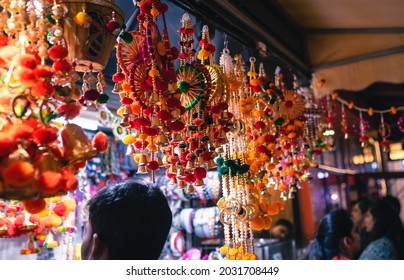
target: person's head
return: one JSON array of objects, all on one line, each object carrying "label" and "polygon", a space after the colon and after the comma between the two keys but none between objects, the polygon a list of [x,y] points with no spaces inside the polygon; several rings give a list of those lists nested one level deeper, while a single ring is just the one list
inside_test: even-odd
[{"label": "person's head", "polygon": [[368,199],[361,199],[361,200],[357,202],[353,205],[351,213],[352,217],[356,224],[361,225],[362,224],[366,213],[369,209],[371,205],[371,201]]},{"label": "person's head", "polygon": [[387,236],[393,244],[400,258],[404,258],[404,228],[396,208],[394,207],[389,199],[384,198],[372,204],[373,205],[366,214],[364,221],[366,226],[366,230],[370,232],[369,241],[371,242],[380,238],[384,236]]},{"label": "person's head", "polygon": [[172,214],[165,196],[160,189],[153,187],[149,187],[141,183],[134,181],[126,181],[105,187],[95,194],[88,204],[89,216],[89,221],[85,227],[82,246],[82,259],[103,259],[132,260],[145,260],[158,259],[165,243],[172,223]]},{"label": "person's head", "polygon": [[321,221],[314,240],[315,244],[311,247],[316,252],[311,252],[309,258],[312,259],[327,259],[329,260],[335,257],[340,257],[344,256],[352,259],[355,253],[357,253],[360,249],[360,236],[357,227],[348,211],[341,209],[326,214]]},{"label": "person's head", "polygon": [[271,237],[274,238],[278,239],[283,240],[290,238],[293,232],[293,225],[289,220],[283,219],[279,219],[274,226],[270,229]]}]

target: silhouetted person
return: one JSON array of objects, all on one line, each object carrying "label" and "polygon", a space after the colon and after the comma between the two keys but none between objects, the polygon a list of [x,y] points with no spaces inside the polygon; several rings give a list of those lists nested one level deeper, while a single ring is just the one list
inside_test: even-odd
[{"label": "silhouetted person", "polygon": [[89,202],[89,220],[85,228],[82,246],[82,259],[102,259],[125,260],[149,260],[158,259],[165,243],[172,223],[172,214],[168,204],[166,198],[159,188],[148,187],[138,182],[132,181],[126,181],[105,187],[98,192],[94,196]]}]

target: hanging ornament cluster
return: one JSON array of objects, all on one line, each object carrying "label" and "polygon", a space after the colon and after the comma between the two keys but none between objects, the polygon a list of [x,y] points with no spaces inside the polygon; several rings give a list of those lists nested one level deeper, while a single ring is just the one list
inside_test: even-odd
[{"label": "hanging ornament cluster", "polygon": [[[276,215],[284,208],[282,200],[292,199],[297,189],[307,186],[310,178],[309,168],[317,165],[316,156],[329,149],[322,132],[324,127],[331,129],[331,121],[322,125],[321,110],[307,103],[299,93],[296,79],[293,90],[287,90],[282,80],[282,74],[278,70],[273,84],[267,76],[262,64],[256,72],[254,57],[250,61],[250,69],[247,73],[241,56],[231,56],[226,42],[218,64],[214,63],[215,46],[211,43],[208,26],[203,26],[199,43],[194,40],[195,30],[188,14],[183,15],[179,31],[179,51],[170,45],[165,20],[166,5],[157,0],[146,0],[137,2],[140,12],[137,18],[140,30],[125,32],[125,36],[120,36],[116,45],[117,71],[112,78],[115,83],[113,92],[119,94],[122,105],[117,112],[122,118],[120,126],[126,130],[121,142],[127,145],[127,156],[133,156],[138,165],[138,174],[152,173],[154,183],[156,170],[165,166],[169,183],[192,194],[197,186],[203,188],[208,169],[217,168],[221,179],[223,197],[218,201],[220,219],[224,226],[225,243],[221,250],[227,259],[257,259],[254,253],[253,230],[270,229],[272,221],[271,216]],[[164,28],[161,35],[156,23],[162,17]],[[279,199],[269,195],[272,188],[280,191]],[[179,58],[179,67],[175,70],[173,61]],[[333,113],[330,106],[328,116],[330,121]]]},{"label": "hanging ornament cluster", "polygon": [[[341,105],[341,116],[340,127],[345,139],[349,138],[350,129],[359,136],[359,140],[362,147],[365,147],[369,145],[369,138],[368,133],[371,128],[370,123],[364,116],[366,113],[369,117],[373,117],[376,114],[380,114],[380,123],[377,130],[381,140],[380,145],[384,153],[389,152],[390,143],[389,138],[391,134],[391,128],[390,124],[386,123],[384,119],[384,114],[396,115],[398,111],[404,111],[404,106],[398,107],[393,106],[387,109],[377,110],[371,107],[367,108],[358,107],[353,101],[347,101],[340,97],[337,92],[333,91],[324,96],[321,101],[326,117],[325,119],[329,130],[333,132],[332,124],[334,119],[330,113],[334,110],[329,106],[333,102],[339,102]],[[348,121],[346,109],[357,112],[359,116],[359,120],[355,123],[350,124]],[[403,124],[404,117],[402,116],[397,119],[397,126],[400,132],[404,134]],[[325,79],[317,82],[316,87],[322,87],[326,83]]]},{"label": "hanging ornament cluster", "polygon": [[[62,125],[55,119],[62,117],[67,123],[79,115],[84,99],[98,103],[102,103],[105,81],[100,73],[96,79],[92,74],[93,70],[100,69],[106,64],[109,54],[103,54],[103,61],[98,59],[100,42],[91,41],[78,45],[76,39],[85,39],[89,37],[88,30],[82,31],[83,25],[97,25],[90,33],[99,28],[100,35],[105,29],[104,24],[95,24],[100,20],[105,20],[102,12],[111,11],[117,7],[108,2],[106,11],[98,1],[88,1],[76,18],[80,25],[73,22],[78,4],[67,1],[6,1],[2,3],[2,8],[0,29],[1,33],[0,55],[1,61],[0,74],[2,78],[0,84],[0,197],[21,200],[37,197],[52,196],[77,189],[77,180],[74,175],[80,167],[85,166],[85,161],[106,150],[107,140],[103,133],[98,133],[91,144],[80,127],[73,124]],[[76,88],[76,83],[80,77],[76,71],[84,71],[83,79],[83,92]],[[108,38],[103,37],[102,48],[108,53]],[[79,49],[85,45],[93,49],[86,51]],[[89,14],[99,19],[89,20]],[[95,56],[85,58],[84,53]],[[98,89],[91,89],[94,83]]]}]

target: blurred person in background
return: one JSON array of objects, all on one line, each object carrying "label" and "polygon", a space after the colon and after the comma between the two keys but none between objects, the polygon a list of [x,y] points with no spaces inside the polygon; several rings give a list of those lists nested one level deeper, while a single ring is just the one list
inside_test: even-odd
[{"label": "blurred person in background", "polygon": [[322,219],[320,223],[319,228],[312,243],[309,246],[306,255],[303,259],[312,260],[351,260],[360,249],[360,237],[358,229],[349,212],[342,209],[338,209],[326,214]]},{"label": "blurred person in background", "polygon": [[375,203],[366,214],[364,220],[366,227],[366,229],[369,233],[369,244],[362,253],[359,259],[364,260],[392,260],[397,259],[404,260],[404,228],[399,216],[399,212],[397,206],[392,202],[390,198],[383,198]]},{"label": "blurred person in background", "polygon": [[355,203],[352,208],[351,213],[352,218],[356,224],[358,228],[361,239],[361,242],[360,251],[356,254],[354,258],[358,259],[363,250],[365,249],[368,244],[368,241],[369,233],[366,229],[365,223],[364,222],[364,218],[368,210],[370,209],[371,205],[371,201],[368,199],[364,198]]}]

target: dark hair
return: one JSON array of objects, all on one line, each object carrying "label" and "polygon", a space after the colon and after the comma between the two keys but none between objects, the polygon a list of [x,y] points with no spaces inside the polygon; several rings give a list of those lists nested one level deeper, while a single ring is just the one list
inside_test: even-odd
[{"label": "dark hair", "polygon": [[364,198],[360,200],[355,203],[356,204],[358,204],[358,206],[361,212],[361,214],[365,214],[369,209],[371,207],[372,203],[369,199],[365,198]]},{"label": "dark hair", "polygon": [[401,209],[401,204],[398,198],[395,197],[391,195],[386,195],[383,199],[387,200],[390,204],[394,211],[397,212],[398,215],[400,215]]},{"label": "dark hair", "polygon": [[389,199],[384,198],[374,203],[374,204],[370,209],[370,213],[371,213],[375,222],[373,228],[370,233],[369,242],[382,238],[383,236],[387,236],[392,243],[396,251],[398,259],[404,259],[404,228],[400,218],[396,209],[392,205]]},{"label": "dark hair", "polygon": [[279,225],[284,226],[288,229],[288,236],[292,235],[293,233],[293,225],[289,220],[283,219],[279,219],[276,223],[275,225]]},{"label": "dark hair", "polygon": [[94,233],[97,233],[101,241],[108,247],[109,259],[128,260],[147,260],[158,259],[165,243],[172,223],[172,214],[165,196],[159,188],[153,187],[149,187],[139,182],[133,181],[127,181],[108,186],[100,190],[89,202],[89,219]]},{"label": "dark hair", "polygon": [[329,260],[336,256],[339,256],[343,254],[340,248],[340,243],[342,238],[349,236],[351,236],[351,232],[354,226],[354,222],[351,218],[350,212],[340,209],[331,212],[325,215],[322,219],[320,223],[318,231],[315,236],[315,239],[310,246],[309,251],[306,257],[308,259],[322,259]]}]

